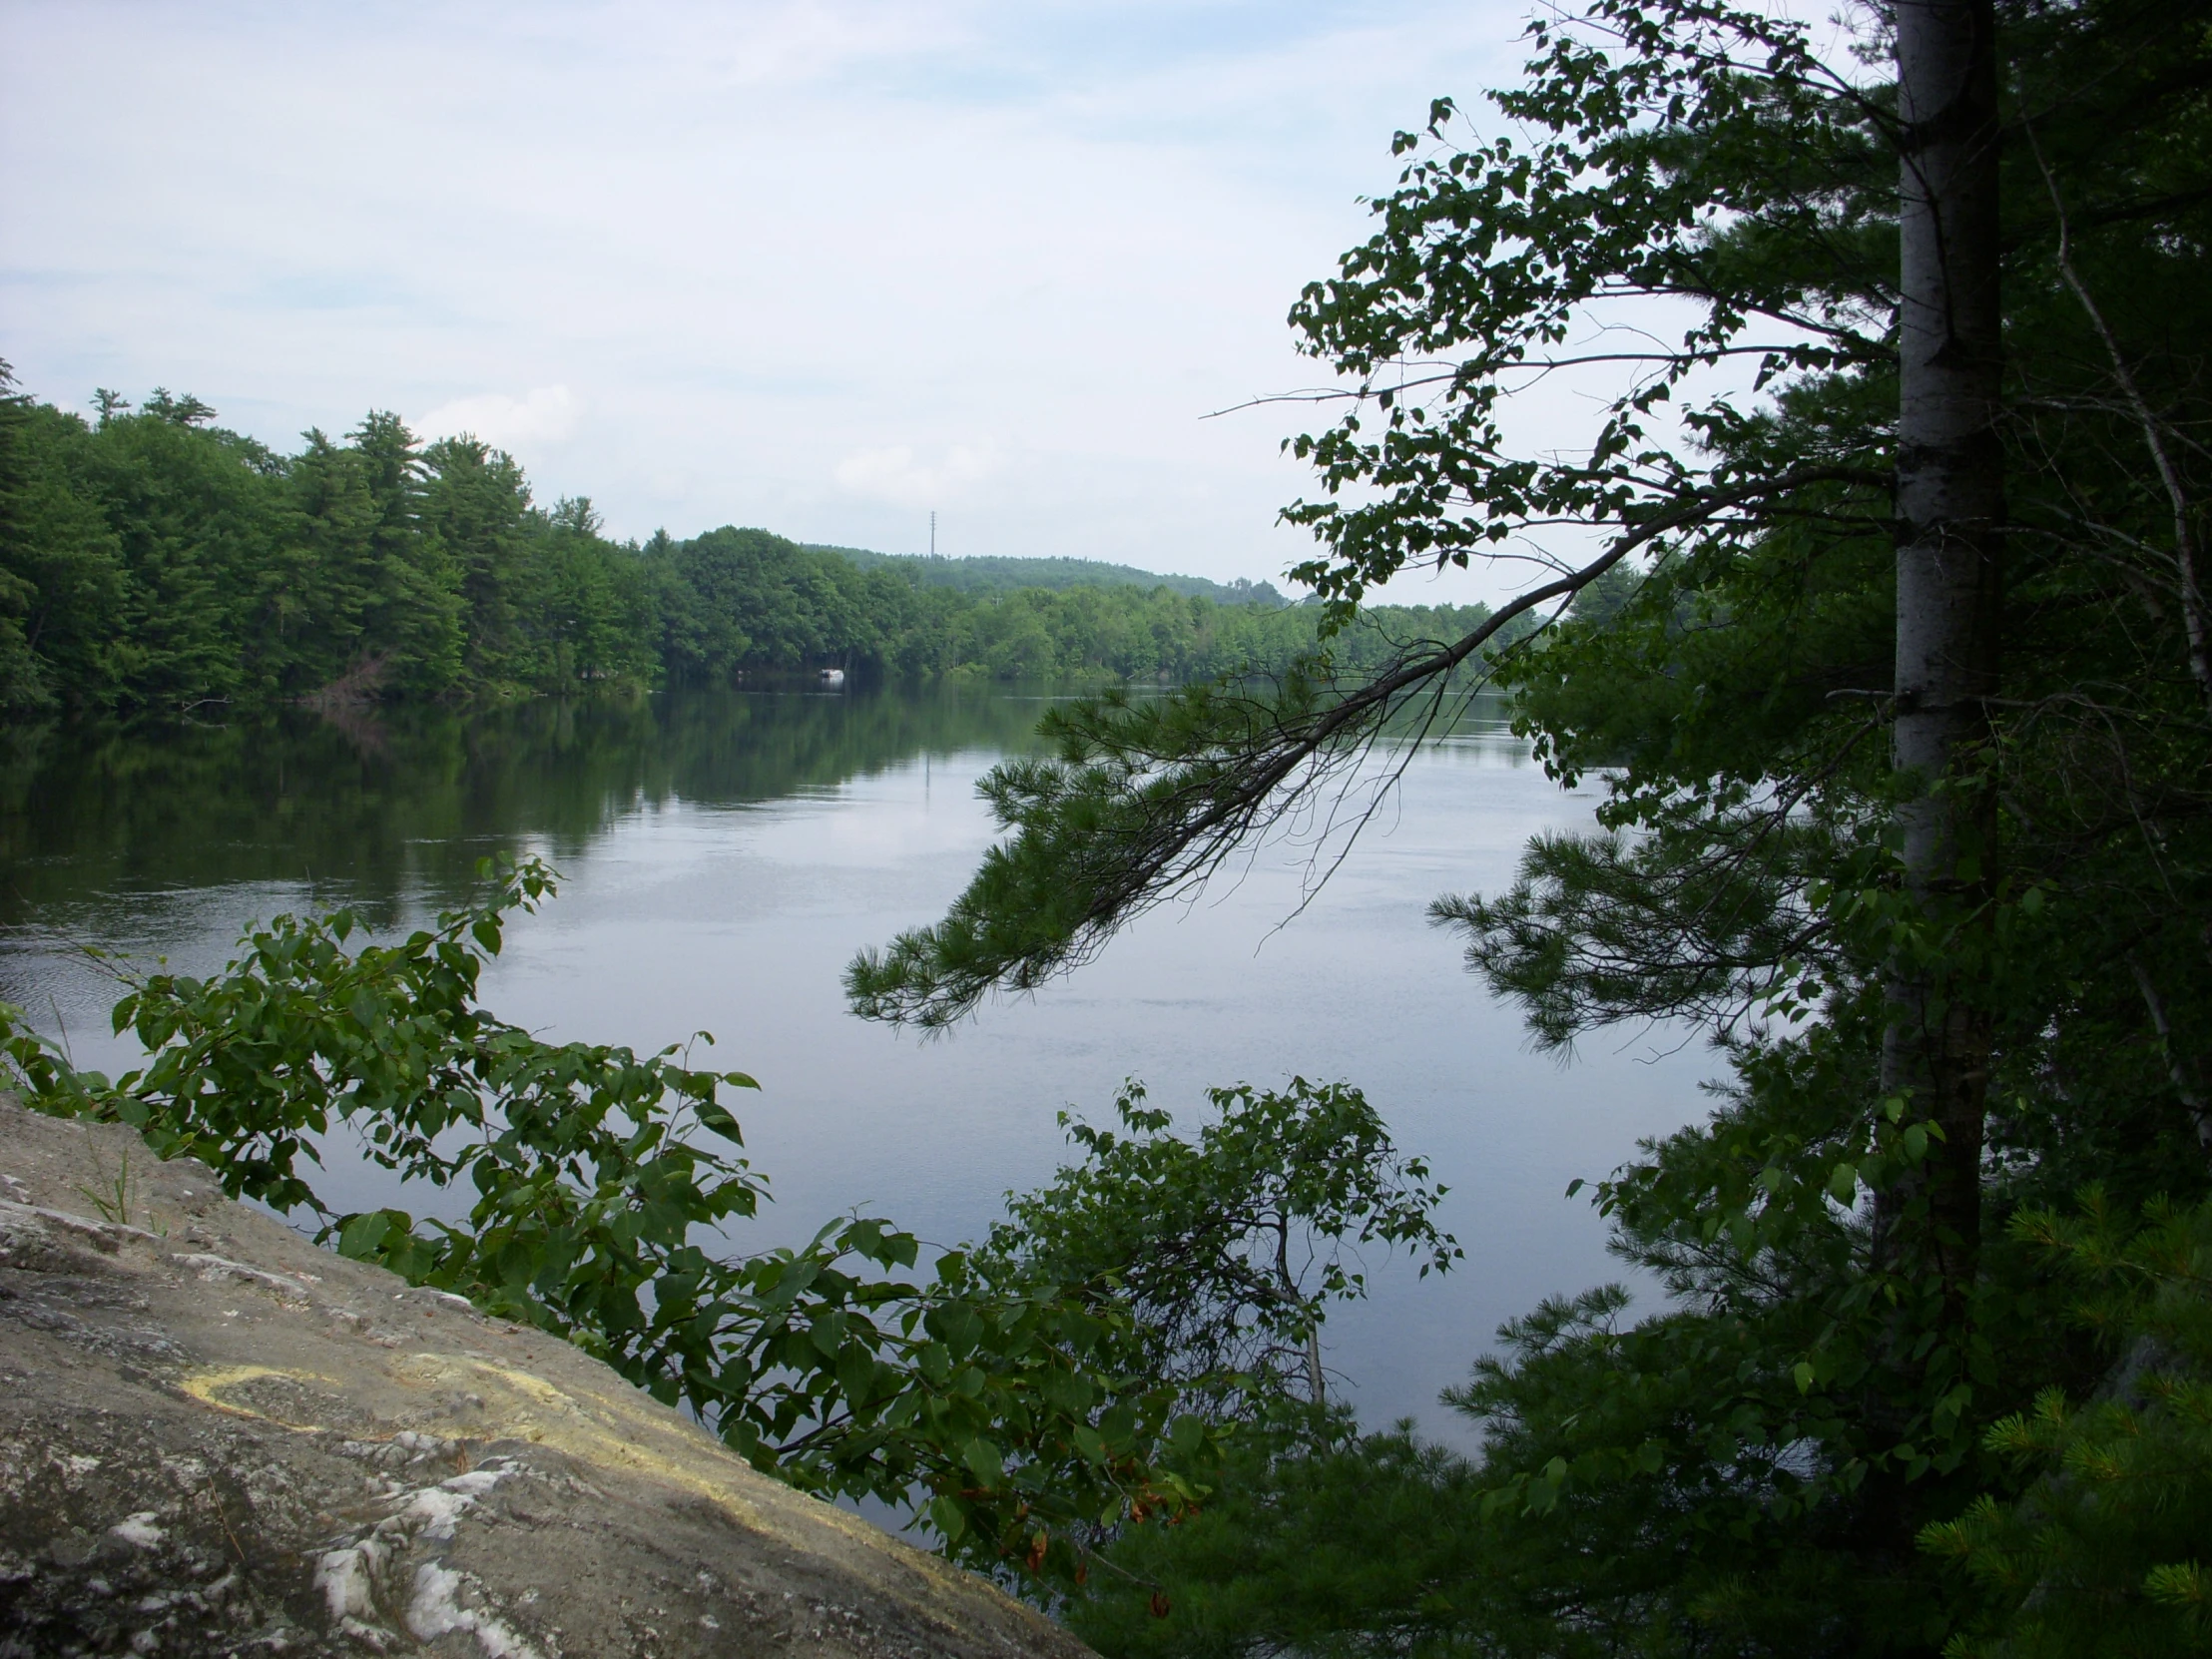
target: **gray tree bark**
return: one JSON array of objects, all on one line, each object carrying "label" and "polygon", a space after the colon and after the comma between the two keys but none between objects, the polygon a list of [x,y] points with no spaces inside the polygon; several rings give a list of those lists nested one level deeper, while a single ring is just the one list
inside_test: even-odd
[{"label": "gray tree bark", "polygon": [[1899,0],[1896,11],[1901,110],[1901,305],[1894,763],[1913,793],[1902,811],[1904,878],[1910,897],[1937,927],[1964,925],[1950,954],[1900,948],[1889,967],[1884,1093],[1908,1099],[1905,1121],[1940,1130],[1924,1163],[1888,1183],[1876,1198],[1876,1268],[1936,1274],[1952,1330],[1962,1319],[1979,1240],[1979,1178],[1990,1042],[1990,1019],[1970,993],[1975,911],[1984,897],[1993,859],[1993,795],[1975,780],[1989,733],[1986,699],[1997,690],[2003,464],[1997,425],[2002,368],[1999,278],[1998,108],[1992,0]]}]

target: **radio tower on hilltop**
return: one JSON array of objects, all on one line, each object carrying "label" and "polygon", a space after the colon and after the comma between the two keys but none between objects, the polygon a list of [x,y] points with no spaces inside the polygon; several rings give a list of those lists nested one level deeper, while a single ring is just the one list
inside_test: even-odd
[{"label": "radio tower on hilltop", "polygon": [[936,513],[933,509],[929,515],[929,555],[933,558],[936,552]]}]

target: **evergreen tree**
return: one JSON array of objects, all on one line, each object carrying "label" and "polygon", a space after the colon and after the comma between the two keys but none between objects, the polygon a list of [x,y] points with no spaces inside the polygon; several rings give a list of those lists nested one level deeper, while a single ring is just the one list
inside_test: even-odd
[{"label": "evergreen tree", "polygon": [[0,362],[0,712],[31,712],[53,707],[66,689],[98,701],[112,695],[117,669],[112,631],[124,588],[118,542],[82,482],[90,435],[82,422],[41,405],[15,390],[12,372]]},{"label": "evergreen tree", "polygon": [[516,683],[524,651],[520,619],[523,573],[529,555],[525,529],[531,504],[527,481],[512,457],[473,438],[455,436],[429,445],[421,456],[426,475],[419,512],[424,535],[435,543],[437,565],[454,573],[467,627],[461,674],[472,684],[493,689]]},{"label": "evergreen tree", "polygon": [[156,391],[138,414],[117,412],[102,419],[93,435],[86,480],[120,546],[125,583],[115,631],[120,690],[127,701],[177,710],[265,689],[272,669],[251,659],[241,644],[255,638],[266,593],[263,574],[275,568],[286,522],[282,461],[253,441],[207,426],[212,414],[200,400]]}]

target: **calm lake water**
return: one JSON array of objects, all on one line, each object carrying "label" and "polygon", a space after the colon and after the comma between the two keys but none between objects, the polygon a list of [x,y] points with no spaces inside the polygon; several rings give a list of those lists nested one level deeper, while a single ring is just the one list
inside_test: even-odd
[{"label": "calm lake water", "polygon": [[[1474,721],[1412,756],[1400,790],[1302,914],[1314,848],[1296,839],[1265,850],[1192,903],[1147,915],[1091,966],[1031,998],[1000,1002],[945,1039],[919,1040],[848,1016],[838,974],[855,949],[942,914],[992,835],[974,781],[1001,756],[1030,750],[1043,697],[879,690],[842,693],[687,693],[631,703],[534,704],[467,719],[429,710],[335,724],[302,714],[266,726],[198,727],[160,736],[19,731],[0,760],[0,995],[67,1040],[78,1065],[116,1071],[133,1056],[107,1029],[115,988],[76,948],[88,943],[204,973],[222,965],[242,923],[282,910],[349,904],[380,927],[411,923],[466,892],[477,860],[494,849],[539,851],[565,873],[562,897],[516,927],[485,985],[490,1007],[549,1036],[656,1046],[711,1030],[716,1061],[757,1075],[765,1093],[734,1101],[778,1200],[745,1237],[761,1247],[801,1240],[833,1215],[859,1206],[948,1245],[986,1228],[1006,1190],[1043,1182],[1064,1154],[1056,1110],[1105,1116],[1126,1076],[1191,1123],[1209,1083],[1350,1078],[1451,1189],[1445,1216],[1468,1260],[1443,1282],[1372,1261],[1373,1300],[1332,1320],[1329,1358],[1369,1422],[1415,1415],[1430,1432],[1465,1437],[1434,1397],[1490,1343],[1495,1325],[1544,1298],[1619,1276],[1587,1200],[1561,1197],[1571,1178],[1603,1176],[1651,1135],[1698,1116],[1710,1052],[1674,1033],[1642,1031],[1589,1045],[1570,1066],[1529,1051],[1516,1013],[1491,999],[1422,912],[1438,891],[1501,887],[1532,832],[1588,824],[1594,796],[1557,791],[1502,729]],[[325,1195],[345,1207],[430,1204],[334,1152]]]}]

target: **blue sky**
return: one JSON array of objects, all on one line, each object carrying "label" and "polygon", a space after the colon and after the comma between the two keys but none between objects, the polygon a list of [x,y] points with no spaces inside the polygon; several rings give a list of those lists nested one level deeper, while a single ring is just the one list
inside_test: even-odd
[{"label": "blue sky", "polygon": [[[546,497],[588,492],[618,535],[757,523],[801,538],[912,551],[935,508],[945,552],[1100,557],[1223,577],[1276,575],[1308,545],[1273,518],[1307,483],[1277,445],[1302,422],[1292,406],[1203,419],[1212,410],[1314,380],[1282,320],[1299,287],[1366,233],[1359,198],[1394,181],[1387,142],[1443,92],[1468,100],[1518,67],[1523,0],[1396,4],[104,4],[97,0],[0,0],[0,352],[38,395],[83,408],[95,385],[194,392],[234,425],[286,448],[306,426],[345,430],[369,407],[393,407],[426,432],[467,427],[517,453]],[[1490,587],[1479,576],[1445,584],[1451,598]]]}]

